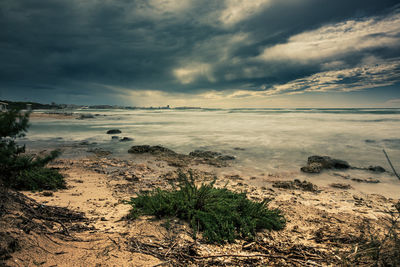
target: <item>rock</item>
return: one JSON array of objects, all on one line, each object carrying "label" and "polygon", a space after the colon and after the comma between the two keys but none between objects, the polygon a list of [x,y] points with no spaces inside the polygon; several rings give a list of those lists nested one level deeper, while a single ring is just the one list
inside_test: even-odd
[{"label": "rock", "polygon": [[349,184],[337,183],[334,183],[330,184],[331,187],[341,189],[350,189],[353,187]]},{"label": "rock", "polygon": [[110,129],[112,130],[108,130],[107,133],[108,134],[118,134],[122,132],[118,129]]},{"label": "rock", "polygon": [[114,140],[119,140],[119,137],[117,136],[112,136],[111,139]]},{"label": "rock", "polygon": [[329,169],[333,168],[340,169],[346,169],[350,168],[350,166],[348,162],[341,160],[337,159],[333,159],[327,156],[323,156],[313,155],[315,156],[310,156],[308,159],[308,164],[315,163],[320,163],[322,166],[322,168]]},{"label": "rock", "polygon": [[295,181],[278,181],[274,182],[272,186],[276,188],[291,189],[299,189],[305,191],[315,192],[317,193],[321,191],[319,190],[318,190],[317,186],[311,183],[312,182],[303,181],[303,182],[297,179],[293,180]]},{"label": "rock", "polygon": [[278,182],[274,182],[272,186],[276,188],[289,189],[295,189],[295,188],[292,181],[276,181]]},{"label": "rock", "polygon": [[322,164],[318,163],[310,163],[312,164],[308,164],[308,165],[301,168],[301,171],[308,173],[320,173],[322,170]]},{"label": "rock", "polygon": [[313,184],[310,182],[305,181],[301,182],[300,180],[296,179],[294,181],[295,186],[305,191],[308,191],[315,192],[319,191],[317,187]]},{"label": "rock", "polygon": [[350,168],[350,167],[349,163],[343,160],[335,159],[333,159],[327,156],[321,156],[315,155],[309,157],[307,162],[307,166],[301,167],[301,171],[308,173],[319,173],[324,169],[346,169]]},{"label": "rock", "polygon": [[350,180],[361,183],[377,183],[381,182],[377,179],[372,178],[370,177],[365,179],[365,178],[352,177],[349,175],[343,175],[339,173],[333,173],[333,175],[341,177],[345,179]]},{"label": "rock", "polygon": [[223,160],[233,160],[237,159],[233,156],[227,155],[224,155],[220,156],[216,159]]},{"label": "rock", "polygon": [[381,182],[377,179],[375,179],[370,177],[365,179],[359,178],[351,178],[352,181],[363,183],[379,183]]},{"label": "rock", "polygon": [[94,115],[89,113],[90,114],[80,114],[80,115],[77,119],[81,120],[86,119],[91,119],[95,118]]},{"label": "rock", "polygon": [[373,172],[380,173],[386,172],[386,171],[383,167],[379,166],[370,166],[369,165],[368,170]]},{"label": "rock", "polygon": [[175,154],[177,153],[167,148],[160,146],[141,145],[136,145],[138,146],[132,146],[128,151],[128,153],[137,154],[149,153],[154,154],[164,153],[167,154]]},{"label": "rock", "polygon": [[242,151],[246,150],[244,148],[236,147],[235,146],[234,150]]},{"label": "rock", "polygon": [[221,153],[212,151],[196,150],[194,151],[189,153],[189,156],[200,158],[209,159],[214,159],[226,161],[227,160],[234,160],[235,158],[234,156],[226,155],[222,155]]},{"label": "rock", "polygon": [[89,141],[85,140],[84,140],[80,142],[79,145],[89,145]]},{"label": "rock", "polygon": [[208,158],[214,158],[218,156],[221,156],[222,154],[217,152],[209,151],[200,150],[196,150],[194,151],[189,153],[189,156],[197,157]]},{"label": "rock", "polygon": [[132,141],[135,139],[128,137],[124,137],[118,141],[122,142]]}]

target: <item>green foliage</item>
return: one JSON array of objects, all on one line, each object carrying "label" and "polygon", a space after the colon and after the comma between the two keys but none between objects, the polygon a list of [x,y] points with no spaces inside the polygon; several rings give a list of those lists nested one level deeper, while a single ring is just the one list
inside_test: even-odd
[{"label": "green foliage", "polygon": [[151,192],[143,192],[129,202],[133,207],[130,216],[136,218],[141,215],[153,215],[158,218],[169,217],[176,217],[189,222],[193,230],[193,236],[196,237],[197,232],[201,231],[206,241],[212,243],[217,243],[232,242],[237,238],[241,238],[254,239],[256,231],[263,229],[276,230],[282,229],[285,224],[285,220],[280,211],[275,209],[271,210],[266,207],[266,201],[260,203],[252,201],[247,198],[245,193],[236,193],[224,188],[214,188],[215,181],[209,184],[203,184],[199,187],[195,185],[194,178],[190,172],[189,178],[184,174],[180,172],[178,185],[171,191],[157,189]]},{"label": "green foliage", "polygon": [[28,120],[29,122],[29,113],[22,114],[17,110],[11,110],[9,111],[0,113],[0,126],[1,124],[0,133],[0,138],[4,138],[8,137],[12,138],[21,137],[25,135],[24,132],[26,132],[28,127],[29,127]]},{"label": "green foliage", "polygon": [[[52,151],[49,155],[42,157],[31,155],[25,155],[25,146],[19,146],[15,141],[16,138],[24,136],[29,126],[29,113],[22,114],[19,110],[11,110],[10,111],[0,113],[0,184],[16,189],[29,189],[31,190],[50,189],[60,188],[64,186],[59,182],[61,175],[53,170],[46,169],[45,165],[56,158],[61,153],[58,151]],[[54,178],[54,182],[50,180]],[[32,184],[32,188],[28,186]],[[30,179],[30,181],[26,180],[23,179]],[[37,177],[32,176],[37,175]]]},{"label": "green foliage", "polygon": [[14,181],[12,181],[11,187],[16,188],[22,190],[31,190],[35,191],[38,190],[54,190],[60,188],[65,188],[65,182],[63,176],[55,170],[53,169],[41,167],[35,167],[37,168],[32,168],[21,171]]}]

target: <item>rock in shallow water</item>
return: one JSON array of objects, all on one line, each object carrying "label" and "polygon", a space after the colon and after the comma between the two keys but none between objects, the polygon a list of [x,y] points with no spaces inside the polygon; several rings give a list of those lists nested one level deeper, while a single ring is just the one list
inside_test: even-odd
[{"label": "rock in shallow water", "polygon": [[331,186],[330,187],[341,189],[346,189],[344,190],[350,189],[353,187],[349,184],[337,183],[333,183],[329,185]]},{"label": "rock in shallow water", "polygon": [[128,137],[124,137],[118,141],[122,142],[132,141],[135,139]]},{"label": "rock in shallow water", "polygon": [[308,164],[316,163],[320,163],[322,167],[322,168],[329,169],[333,168],[340,169],[346,169],[350,168],[350,167],[349,163],[343,160],[335,159],[333,159],[327,156],[323,156],[313,155],[315,156],[310,156],[308,159]]},{"label": "rock in shallow water", "polygon": [[301,171],[308,173],[319,173],[324,169],[346,169],[350,168],[350,164],[346,161],[337,159],[333,159],[327,156],[323,156],[313,155],[315,156],[310,156],[308,159],[307,166],[301,167]]},{"label": "rock in shallow water", "polygon": [[301,168],[301,171],[308,173],[320,173],[322,169],[322,164],[318,163],[310,163],[312,164],[308,164],[308,165]]},{"label": "rock in shallow water", "polygon": [[189,153],[190,156],[196,157],[209,158],[213,158],[219,156],[223,155],[222,154],[217,152],[211,151],[200,150],[196,150],[194,151]]},{"label": "rock in shallow water", "polygon": [[160,146],[141,145],[136,145],[138,146],[132,146],[128,151],[128,153],[139,154],[148,153],[155,154],[162,153],[173,154],[177,154],[174,151],[164,147]]},{"label": "rock in shallow water", "polygon": [[95,118],[94,115],[89,113],[90,114],[80,114],[80,115],[77,119],[81,120],[86,119],[91,119]]},{"label": "rock in shallow water", "polygon": [[386,172],[386,171],[383,167],[379,166],[370,166],[369,165],[368,170],[373,172],[380,173]]},{"label": "rock in shallow water", "polygon": [[233,156],[227,155],[221,155],[223,156],[219,156],[217,159],[226,161],[227,160],[233,160],[237,159]]},{"label": "rock in shallow water", "polygon": [[108,130],[107,133],[108,134],[118,134],[122,132],[118,129],[110,129],[112,130]]},{"label": "rock in shallow water", "polygon": [[213,159],[224,160],[222,161],[230,160],[234,160],[235,158],[234,156],[226,155],[224,155],[218,152],[203,150],[196,150],[194,151],[189,153],[189,156],[196,157],[196,158]]}]

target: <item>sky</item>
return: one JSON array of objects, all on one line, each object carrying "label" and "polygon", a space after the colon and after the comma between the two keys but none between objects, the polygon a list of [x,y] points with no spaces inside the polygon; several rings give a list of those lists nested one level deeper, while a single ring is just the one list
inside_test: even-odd
[{"label": "sky", "polygon": [[400,5],[398,1],[382,0],[242,0],[13,0],[0,0],[0,99],[92,105],[101,104],[136,106],[192,106],[229,108],[252,107],[268,108],[273,107],[400,107]]}]

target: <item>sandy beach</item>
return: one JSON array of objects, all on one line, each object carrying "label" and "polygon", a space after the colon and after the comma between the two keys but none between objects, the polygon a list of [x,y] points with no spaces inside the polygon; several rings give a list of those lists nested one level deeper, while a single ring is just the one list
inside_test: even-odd
[{"label": "sandy beach", "polygon": [[[357,250],[357,244],[365,233],[365,227],[383,233],[388,211],[393,209],[398,200],[375,194],[366,194],[355,190],[343,178],[343,183],[320,186],[298,179],[289,172],[281,174],[271,173],[244,175],[240,171],[235,172],[235,160],[215,160],[178,154],[171,154],[160,151],[152,153],[136,154],[129,160],[116,158],[103,150],[93,150],[87,156],[76,159],[62,157],[51,163],[51,167],[58,169],[66,178],[67,188],[54,192],[22,192],[40,205],[63,207],[78,212],[82,212],[86,218],[84,222],[70,224],[67,235],[31,233],[20,233],[19,238],[23,240],[22,245],[6,263],[10,266],[31,266],[37,264],[44,266],[175,266],[179,265],[200,266],[208,265],[221,266],[271,265],[304,266],[336,266],[341,264]],[[270,200],[269,207],[281,209],[287,221],[286,227],[280,231],[265,231],[258,233],[256,241],[250,243],[240,239],[232,244],[220,245],[207,244],[200,239],[193,240],[189,226],[185,223],[175,219],[168,221],[169,227],[165,227],[166,220],[156,220],[149,216],[132,221],[125,219],[131,207],[126,202],[138,192],[158,188],[166,189],[171,188],[170,183],[176,180],[179,171],[186,172],[193,171],[198,183],[209,182],[216,176],[216,187],[225,187],[236,192],[246,192],[249,198],[256,201]],[[83,150],[90,150],[90,144],[82,143],[79,147]],[[65,226],[61,224],[52,229],[57,232]],[[337,171],[345,176],[347,171]]]}]

